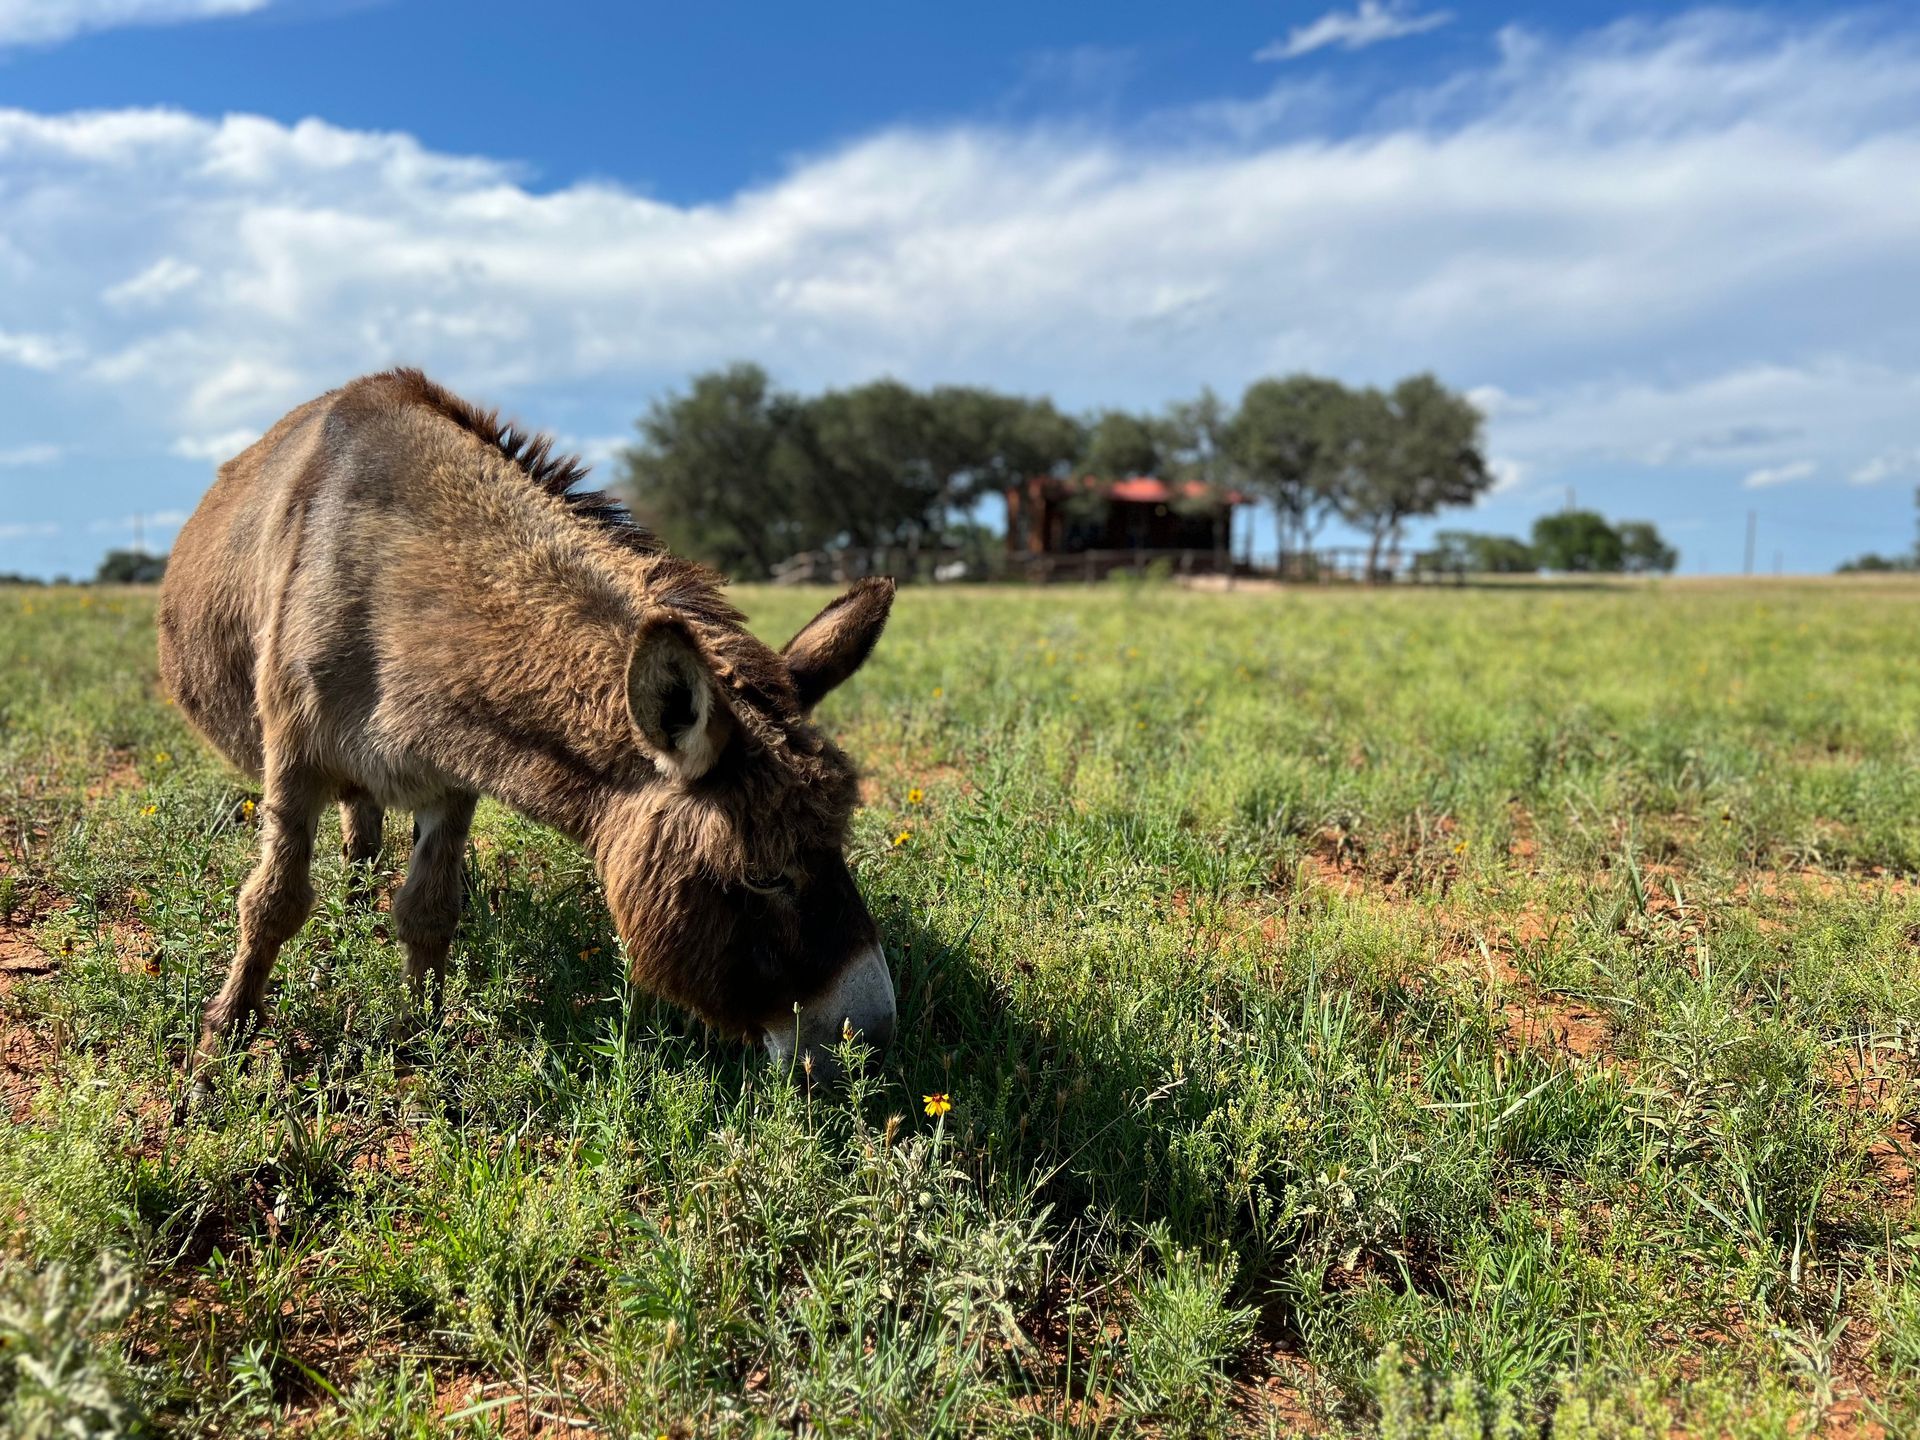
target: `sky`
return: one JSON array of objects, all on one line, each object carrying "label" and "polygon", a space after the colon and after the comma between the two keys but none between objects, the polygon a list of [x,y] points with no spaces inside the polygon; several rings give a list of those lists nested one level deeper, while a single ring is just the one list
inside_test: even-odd
[{"label": "sky", "polygon": [[1428,369],[1482,406],[1497,489],[1441,525],[1518,534],[1568,502],[1662,527],[1690,573],[1740,571],[1752,512],[1757,570],[1824,571],[1859,551],[1910,546],[1920,477],[1920,7],[1771,4],[1723,8],[1569,0],[1315,0],[1281,3],[687,5],[411,0],[0,0],[0,571],[87,574],[111,545],[166,544],[224,460],[292,406],[359,373],[405,362],[565,438],[603,477],[646,405],[706,368],[750,358],[797,391],[891,376],[1049,394],[1066,407],[1149,406],[1301,369],[1371,385]]}]

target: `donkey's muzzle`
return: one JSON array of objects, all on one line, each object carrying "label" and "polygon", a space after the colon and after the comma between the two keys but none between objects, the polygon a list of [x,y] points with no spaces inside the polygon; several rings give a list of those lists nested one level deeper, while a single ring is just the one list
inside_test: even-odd
[{"label": "donkey's muzzle", "polygon": [[810,1056],[813,1074],[833,1076],[839,1067],[832,1052],[850,1032],[860,1043],[882,1050],[891,1041],[897,1017],[894,987],[884,953],[877,945],[860,953],[844,968],[825,992],[802,1007],[783,1024],[777,1021],[765,1030],[762,1040],[770,1057],[782,1065],[802,1063]]}]

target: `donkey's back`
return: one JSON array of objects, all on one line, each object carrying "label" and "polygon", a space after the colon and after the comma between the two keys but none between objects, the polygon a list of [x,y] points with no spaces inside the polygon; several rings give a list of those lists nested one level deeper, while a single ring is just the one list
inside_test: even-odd
[{"label": "donkey's back", "polygon": [[292,411],[251,447],[221,467],[217,480],[176,538],[162,586],[159,611],[159,653],[162,682],[189,721],[237,766],[258,780],[265,760],[255,689],[264,633],[274,616],[288,561],[296,557],[303,514],[323,464],[323,433],[335,391]]},{"label": "donkey's back", "polygon": [[[502,463],[462,422],[484,432],[492,416],[462,411],[456,424],[430,402],[459,403],[413,372],[391,372],[354,381],[291,412],[256,443],[221,467],[216,482],[179,534],[163,584],[159,620],[162,679],[188,719],[244,771],[262,779],[277,719],[303,731],[307,749],[326,751],[344,789],[383,778],[361,774],[372,758],[358,733],[378,703],[378,634],[409,612],[414,618],[461,609],[462,571],[474,562],[475,498],[489,491],[467,480],[477,465]],[[508,503],[532,501],[517,482],[499,497]],[[510,527],[496,527],[495,549],[511,548]],[[430,567],[419,563],[422,555],[441,557]]]}]

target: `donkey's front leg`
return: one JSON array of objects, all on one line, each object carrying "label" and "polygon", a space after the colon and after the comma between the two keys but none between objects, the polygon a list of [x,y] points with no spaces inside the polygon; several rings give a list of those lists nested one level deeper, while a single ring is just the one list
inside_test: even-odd
[{"label": "donkey's front leg", "polygon": [[208,1059],[244,1019],[264,1018],[264,995],[271,970],[281,946],[301,928],[313,904],[310,870],[317,818],[328,797],[326,788],[309,770],[277,763],[270,757],[261,807],[261,856],[240,894],[238,951],[221,989],[206,1010],[197,1055]]},{"label": "donkey's front leg", "polygon": [[464,902],[464,851],[477,797],[472,794],[455,794],[415,810],[415,841],[404,884],[394,896],[391,911],[395,932],[407,947],[406,971],[412,999],[421,1000],[430,975],[442,985],[448,957]]}]

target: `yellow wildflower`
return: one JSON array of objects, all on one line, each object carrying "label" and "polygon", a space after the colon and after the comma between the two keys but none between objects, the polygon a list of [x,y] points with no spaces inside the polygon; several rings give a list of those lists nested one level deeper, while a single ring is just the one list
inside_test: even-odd
[{"label": "yellow wildflower", "polygon": [[951,1100],[945,1091],[922,1096],[925,1114],[931,1118],[943,1116],[951,1110]]},{"label": "yellow wildflower", "polygon": [[157,805],[153,804],[149,804],[142,808],[141,814],[149,818],[157,813]]},{"label": "yellow wildflower", "polygon": [[944,694],[944,687],[936,685],[932,691],[932,697],[936,699],[942,698]]},{"label": "yellow wildflower", "polygon": [[892,839],[891,843],[892,847],[897,848],[903,845],[910,839],[912,834],[911,830],[903,829]]},{"label": "yellow wildflower", "polygon": [[907,804],[911,806],[921,805],[924,801],[924,791],[918,786],[909,788],[906,798]]}]

